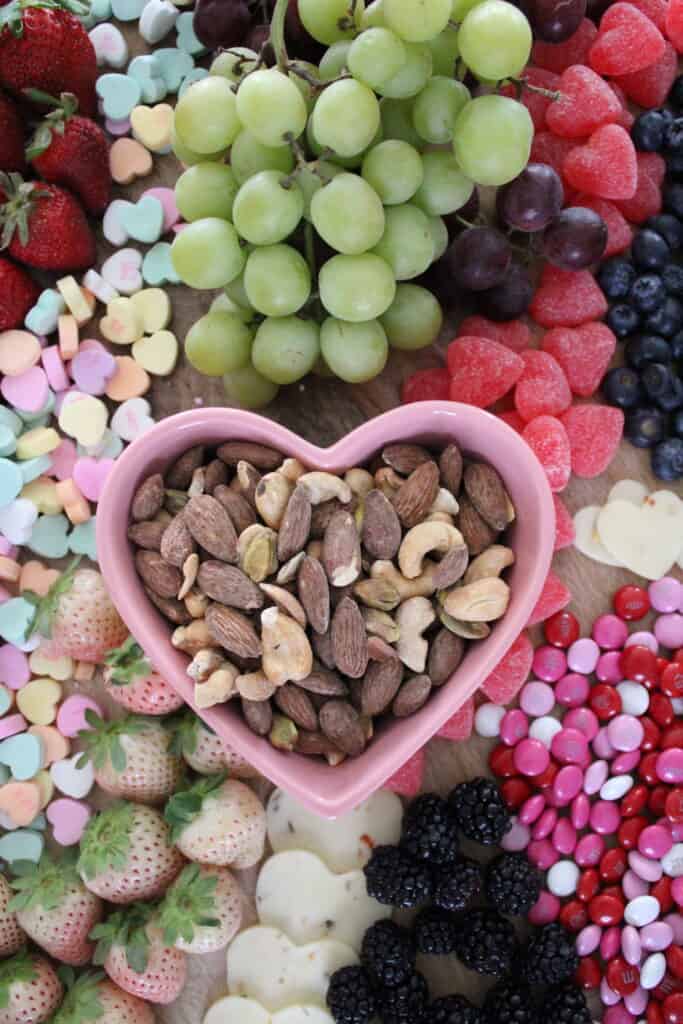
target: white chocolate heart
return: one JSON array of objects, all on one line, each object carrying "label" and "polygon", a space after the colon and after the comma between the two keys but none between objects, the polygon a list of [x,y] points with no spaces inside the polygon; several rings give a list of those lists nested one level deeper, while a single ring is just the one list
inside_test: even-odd
[{"label": "white chocolate heart", "polygon": [[[653,494],[639,508],[627,501],[612,501],[601,510],[597,519],[597,528],[601,541],[613,557],[618,559],[633,572],[650,580],[657,580],[671,569],[679,556],[683,531],[683,519],[678,509],[667,499],[656,499]],[[683,503],[678,503],[683,510]]]},{"label": "white chocolate heart", "polygon": [[573,519],[575,531],[574,546],[584,555],[605,565],[623,568],[623,564],[612,556],[602,543],[597,530],[597,519],[602,510],[600,506],[587,506],[577,512]]},{"label": "white chocolate heart", "polygon": [[616,500],[620,500],[627,501],[635,505],[640,506],[648,495],[648,489],[640,481],[629,479],[625,479],[619,481],[613,486],[608,495],[606,503]]},{"label": "white chocolate heart", "polygon": [[333,1019],[328,1012],[318,1007],[297,1005],[291,1006],[272,1015],[254,1000],[233,996],[227,996],[215,1003],[206,1013],[202,1024],[333,1024]]}]

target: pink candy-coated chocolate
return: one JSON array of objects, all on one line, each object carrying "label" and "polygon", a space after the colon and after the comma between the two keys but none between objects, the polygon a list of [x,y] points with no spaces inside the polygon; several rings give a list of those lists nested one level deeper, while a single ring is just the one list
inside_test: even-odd
[{"label": "pink candy-coated chocolate", "polygon": [[613,926],[606,929],[603,933],[600,945],[600,952],[602,957],[606,962],[612,959],[618,954],[621,943],[621,929],[617,926]]},{"label": "pink candy-coated chocolate", "polygon": [[677,612],[660,616],[655,623],[654,628],[654,632],[659,644],[666,648],[673,649],[683,645],[683,615]]},{"label": "pink candy-coated chocolate", "polygon": [[532,681],[524,686],[520,693],[520,707],[526,714],[536,718],[549,714],[553,710],[556,695],[547,683],[536,681]]},{"label": "pink candy-coated chocolate", "polygon": [[643,949],[648,952],[653,952],[662,951],[668,948],[673,942],[673,930],[670,925],[663,921],[657,921],[649,924],[640,930],[640,938]]},{"label": "pink candy-coated chocolate", "polygon": [[590,816],[590,801],[585,793],[579,793],[572,802],[571,807],[571,817],[572,823],[577,830],[583,830],[588,824]]},{"label": "pink candy-coated chocolate", "polygon": [[643,853],[637,850],[630,850],[628,856],[629,866],[637,876],[645,882],[654,883],[658,881],[662,876],[663,871],[661,866],[658,862],[643,855]]},{"label": "pink candy-coated chocolate", "polygon": [[622,819],[618,808],[614,803],[607,801],[599,800],[591,807],[590,821],[590,825],[598,834],[605,835],[610,835],[616,832]]},{"label": "pink candy-coated chocolate", "polygon": [[567,817],[558,820],[552,834],[552,841],[553,845],[558,852],[566,856],[570,856],[574,852],[577,842],[577,835],[575,829]]},{"label": "pink candy-coated chocolate", "polygon": [[663,782],[671,784],[678,784],[683,783],[683,749],[679,747],[672,747],[659,754],[656,764],[656,772],[659,779]]},{"label": "pink candy-coated chocolate", "polygon": [[499,734],[502,742],[508,746],[513,747],[528,735],[528,719],[524,712],[519,709],[513,709],[506,712],[506,713],[501,721]]},{"label": "pink candy-coated chocolate", "polygon": [[547,871],[551,867],[560,859],[559,855],[550,842],[545,838],[540,840],[533,840],[529,845],[526,852],[529,859],[539,869]]},{"label": "pink candy-coated chocolate", "polygon": [[671,913],[664,917],[664,921],[672,928],[674,942],[679,945],[683,945],[683,916],[679,913]]},{"label": "pink candy-coated chocolate", "polygon": [[584,774],[578,766],[574,765],[565,765],[558,773],[553,783],[552,789],[553,795],[557,798],[564,804],[570,803],[581,791],[584,778]]},{"label": "pink candy-coated chocolate", "polygon": [[617,752],[610,742],[606,727],[604,725],[599,731],[597,735],[592,742],[592,748],[595,754],[601,759],[610,760],[615,756]]},{"label": "pink candy-coated chocolate", "polygon": [[523,775],[530,777],[544,773],[550,762],[550,755],[547,749],[540,741],[533,739],[523,739],[514,749],[513,758],[516,769]]},{"label": "pink candy-coated chocolate", "polygon": [[638,749],[637,751],[623,752],[616,756],[611,763],[610,768],[612,774],[617,775],[631,772],[636,768],[640,761],[641,757],[641,753]]},{"label": "pink candy-coated chocolate", "polygon": [[582,733],[589,742],[593,740],[597,734],[600,727],[598,718],[590,708],[582,707],[584,708],[573,708],[566,714],[563,720],[563,727],[571,729],[575,729]]},{"label": "pink candy-coated chocolate", "polygon": [[624,958],[628,964],[636,966],[640,963],[641,951],[641,939],[638,931],[633,925],[627,925],[622,929],[621,936],[621,948]]},{"label": "pink candy-coated chocolate", "polygon": [[683,596],[683,587],[679,581],[673,577],[667,576],[657,581],[651,582],[648,588],[648,594],[653,608],[657,611],[663,613],[670,613],[678,610],[679,604]]},{"label": "pink candy-coated chocolate", "polygon": [[643,726],[635,716],[627,714],[621,714],[612,719],[607,726],[607,732],[610,743],[618,751],[633,751],[639,748],[644,736]]},{"label": "pink candy-coated chocolate", "polygon": [[552,832],[558,819],[557,811],[553,808],[547,808],[541,815],[535,824],[532,830],[532,836],[534,840],[541,840],[546,839]]},{"label": "pink candy-coated chocolate", "polygon": [[607,1007],[613,1007],[618,1008],[618,1005],[621,1001],[621,997],[616,993],[611,990],[605,978],[603,978],[600,985],[600,997],[603,1004]]},{"label": "pink candy-coated chocolate", "polygon": [[629,868],[625,873],[622,879],[622,888],[625,896],[629,901],[638,897],[638,896],[645,895],[649,892],[649,886],[633,869]]},{"label": "pink candy-coated chocolate", "polygon": [[600,653],[599,647],[592,638],[581,638],[573,643],[567,651],[567,665],[571,671],[581,673],[587,675],[593,672],[596,666]]},{"label": "pink candy-coated chocolate", "polygon": [[605,614],[598,617],[593,624],[592,635],[595,642],[604,650],[612,650],[621,649],[628,638],[628,629],[625,622],[615,614]]},{"label": "pink candy-coated chocolate", "polygon": [[601,836],[594,833],[588,833],[580,838],[574,852],[574,858],[577,864],[583,868],[592,867],[598,864],[601,858],[605,848],[605,843]]},{"label": "pink candy-coated chocolate", "polygon": [[18,712],[0,719],[0,741],[23,732],[27,727],[27,723],[23,715]]},{"label": "pink candy-coated chocolate", "polygon": [[561,649],[547,645],[536,648],[532,664],[532,669],[535,675],[540,679],[547,682],[556,682],[567,672],[567,660],[565,652]]},{"label": "pink candy-coated chocolate", "polygon": [[658,648],[658,643],[654,633],[647,631],[640,631],[630,634],[624,645],[626,648],[635,645],[648,647],[653,653],[657,654]]},{"label": "pink candy-coated chocolate", "polygon": [[559,680],[555,686],[555,698],[558,704],[571,708],[579,707],[584,704],[588,697],[590,690],[590,685],[588,679],[584,676],[574,673],[568,673]]},{"label": "pink candy-coated chocolate", "polygon": [[[602,1024],[635,1024],[636,1018],[621,1005],[610,1005],[605,1013],[602,1020]],[[602,988],[601,990],[601,998],[602,996]],[[605,1001],[603,996],[603,1003]]]},{"label": "pink candy-coated chocolate", "polygon": [[530,833],[528,827],[517,819],[513,819],[513,824],[501,841],[501,848],[509,852],[520,852],[526,849],[530,841]]},{"label": "pink candy-coated chocolate", "polygon": [[526,800],[520,809],[518,817],[520,822],[525,825],[531,825],[539,818],[545,808],[546,802],[544,795],[539,793],[534,795]]},{"label": "pink candy-coated chocolate", "polygon": [[609,767],[606,761],[602,760],[598,760],[593,762],[585,772],[583,787],[584,791],[588,796],[592,796],[599,792],[609,775]]},{"label": "pink candy-coated chocolate", "polygon": [[638,851],[646,857],[655,860],[662,858],[673,846],[673,841],[670,830],[664,826],[656,825],[647,826],[640,834],[638,841]]},{"label": "pink candy-coated chocolate", "polygon": [[31,679],[31,673],[27,655],[12,644],[3,644],[0,648],[0,682],[13,690],[19,690]]},{"label": "pink candy-coated chocolate", "polygon": [[617,683],[622,681],[623,675],[619,666],[620,651],[609,651],[600,655],[595,671],[596,676],[601,682],[612,683]]},{"label": "pink candy-coated chocolate", "polygon": [[555,921],[559,915],[561,904],[559,898],[546,890],[542,890],[537,901],[531,909],[528,915],[529,922],[537,926],[541,926]]},{"label": "pink candy-coated chocolate", "polygon": [[583,928],[577,936],[576,943],[576,951],[580,957],[588,956],[598,949],[602,935],[602,930],[599,925],[591,924]]},{"label": "pink candy-coated chocolate", "polygon": [[556,760],[563,764],[580,764],[586,759],[589,753],[588,748],[588,742],[584,734],[577,729],[563,727],[553,738],[551,745],[551,751]]},{"label": "pink candy-coated chocolate", "polygon": [[649,1002],[649,993],[639,986],[635,991],[624,996],[624,1008],[636,1018],[640,1017],[647,1007]]}]

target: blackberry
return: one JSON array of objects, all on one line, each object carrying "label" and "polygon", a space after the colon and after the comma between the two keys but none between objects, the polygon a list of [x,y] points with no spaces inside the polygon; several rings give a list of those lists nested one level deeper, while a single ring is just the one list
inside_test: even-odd
[{"label": "blackberry", "polygon": [[411,933],[390,920],[380,920],[366,931],[362,943],[360,962],[372,978],[385,987],[393,987],[404,982],[413,971],[415,966],[415,947]]},{"label": "blackberry", "polygon": [[486,845],[498,844],[511,827],[511,818],[497,786],[493,781],[481,777],[460,784],[452,791],[448,799],[449,804],[455,816],[460,831],[468,838]]},{"label": "blackberry", "polygon": [[457,825],[452,813],[445,800],[436,794],[425,794],[414,799],[404,815],[401,845],[413,858],[437,864],[446,864],[454,860],[458,851]]},{"label": "blackberry", "polygon": [[559,923],[550,923],[537,930],[531,940],[522,958],[521,965],[522,977],[531,984],[558,984],[572,977],[579,964],[579,958],[576,953],[574,938]]},{"label": "blackberry", "polygon": [[432,878],[427,865],[414,860],[401,848],[389,845],[376,847],[364,869],[368,894],[383,904],[403,908],[413,908],[429,899],[432,891]]},{"label": "blackberry", "polygon": [[482,887],[483,876],[482,867],[474,861],[460,855],[457,859],[436,877],[433,896],[434,904],[441,909],[449,911],[463,910],[480,891]]},{"label": "blackberry", "polygon": [[331,977],[327,993],[327,1004],[336,1024],[368,1024],[376,1012],[376,1001],[370,980],[362,967],[349,966],[337,970]]},{"label": "blackberry", "polygon": [[427,1017],[429,1024],[483,1024],[484,1019],[481,1011],[462,995],[455,994],[434,1000],[429,1007]]},{"label": "blackberry", "polygon": [[494,986],[487,995],[483,1006],[485,1024],[537,1024],[538,1018],[530,989],[526,984],[515,982],[509,979],[505,979]]},{"label": "blackberry", "polygon": [[477,909],[467,915],[456,935],[456,954],[463,964],[470,969],[484,975],[503,975],[511,969],[513,958],[517,950],[517,942],[513,925],[494,910]]},{"label": "blackberry", "polygon": [[414,926],[415,943],[420,953],[430,955],[448,955],[454,952],[456,943],[457,926],[453,918],[447,912],[437,909],[427,909],[419,914]]},{"label": "blackberry", "polygon": [[428,1000],[428,987],[424,978],[419,972],[414,971],[405,982],[392,988],[382,989],[377,999],[378,1013],[383,1024],[419,1024],[424,1018]]},{"label": "blackberry", "polygon": [[584,993],[573,984],[569,983],[554,990],[547,995],[543,1005],[544,1015],[555,1024],[591,1024],[592,1014],[588,1007]]},{"label": "blackberry", "polygon": [[525,915],[537,901],[541,887],[541,878],[539,873],[529,861],[524,853],[503,853],[487,866],[486,873],[485,891],[488,902],[500,911],[513,916]]}]

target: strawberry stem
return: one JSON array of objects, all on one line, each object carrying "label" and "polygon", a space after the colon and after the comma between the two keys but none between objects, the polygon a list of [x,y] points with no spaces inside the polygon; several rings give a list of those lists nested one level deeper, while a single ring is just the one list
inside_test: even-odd
[{"label": "strawberry stem", "polygon": [[122,801],[112,804],[89,820],[80,842],[80,851],[77,866],[80,873],[90,880],[106,870],[122,871],[127,867],[130,848],[130,834],[134,824],[135,808],[132,803]]},{"label": "strawberry stem", "polygon": [[127,640],[119,647],[109,652],[104,659],[109,669],[107,673],[107,681],[116,685],[127,685],[137,678],[148,676],[152,671],[152,667],[149,661],[145,656],[143,650],[133,637],[129,636]]},{"label": "strawberry stem", "polygon": [[169,945],[175,945],[179,938],[188,943],[193,941],[196,927],[217,927],[221,922],[212,915],[215,911],[215,892],[218,881],[217,876],[201,875],[199,864],[192,864],[185,867],[179,876],[169,889],[159,905],[159,923],[163,931],[164,942]]},{"label": "strawberry stem", "polygon": [[28,861],[14,861],[11,867],[16,876],[10,883],[16,894],[9,903],[8,910],[15,911],[23,910],[33,907],[41,907],[48,912],[56,910],[63,902],[69,888],[75,885],[82,885],[76,870],[76,857],[72,852],[60,858],[59,864],[47,854],[43,854],[38,864]]},{"label": "strawberry stem", "polygon": [[24,10],[34,8],[50,10],[61,10],[79,17],[86,17],[90,12],[90,0],[11,0],[13,1],[0,9],[0,34],[5,27],[9,29],[10,33],[19,39],[23,33],[23,23],[22,14]]},{"label": "strawberry stem", "polygon": [[[82,556],[78,555],[70,564],[50,588],[44,598],[28,590],[21,595],[28,601],[33,604],[36,610],[34,616],[25,633],[25,639],[27,640],[36,632],[45,637],[49,637],[51,632],[51,624],[58,607],[61,597],[71,589],[76,571],[80,563]],[[0,223],[2,223],[2,208],[0,208]],[[2,188],[2,175],[0,175],[0,188]]]},{"label": "strawberry stem", "polygon": [[12,986],[19,982],[29,983],[35,981],[37,974],[33,956],[24,950],[0,963],[0,1009],[5,1010],[10,1004],[10,990]]},{"label": "strawberry stem", "polygon": [[221,787],[228,777],[227,771],[202,777],[188,789],[174,794],[169,800],[164,811],[164,815],[171,828],[171,838],[175,842],[185,829],[197,816],[201,811],[205,797],[213,794]]},{"label": "strawberry stem", "polygon": [[99,986],[106,976],[103,971],[94,971],[90,970],[76,978],[74,970],[61,965],[58,972],[60,979],[67,989],[67,993],[61,1006],[52,1019],[52,1024],[84,1024],[97,1021],[105,1016],[105,1010],[99,995]]},{"label": "strawberry stem", "polygon": [[37,89],[25,89],[24,94],[32,101],[47,106],[55,107],[38,126],[26,150],[26,157],[28,161],[32,161],[44,153],[49,147],[52,141],[53,132],[63,136],[68,121],[76,114],[78,107],[78,100],[72,93],[62,93],[59,99]]},{"label": "strawberry stem", "polygon": [[156,911],[155,905],[136,903],[127,907],[125,911],[114,912],[105,922],[95,925],[88,937],[97,943],[93,957],[93,963],[98,966],[103,964],[112,946],[123,946],[128,964],[132,970],[139,974],[143,974],[147,967],[149,952],[149,939],[146,929]]},{"label": "strawberry stem", "polygon": [[143,733],[149,726],[149,720],[139,716],[129,715],[117,720],[106,722],[90,709],[85,712],[85,720],[89,727],[78,732],[78,739],[82,741],[85,749],[77,763],[78,768],[84,767],[91,759],[96,769],[102,769],[109,762],[114,771],[120,774],[125,771],[127,762],[126,754],[120,737]]}]

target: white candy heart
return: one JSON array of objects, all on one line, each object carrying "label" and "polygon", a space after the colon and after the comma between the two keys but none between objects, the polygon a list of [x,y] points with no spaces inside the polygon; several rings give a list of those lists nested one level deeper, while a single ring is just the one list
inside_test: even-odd
[{"label": "white candy heart", "polygon": [[122,295],[129,296],[140,290],[144,286],[141,272],[142,260],[142,254],[133,248],[122,248],[105,261],[101,269],[101,276],[118,292]]},{"label": "white candy heart", "polygon": [[131,202],[121,199],[114,199],[109,204],[103,215],[102,227],[104,236],[113,246],[120,247],[125,245],[129,238],[128,234],[123,225],[121,219],[121,215],[124,210],[133,206]]},{"label": "white candy heart", "polygon": [[167,0],[149,0],[142,13],[139,22],[139,33],[151,46],[159,43],[175,25],[179,13],[176,7]]},{"label": "white candy heart", "polygon": [[[613,557],[618,559],[633,572],[650,580],[656,580],[665,575],[673,566],[680,554],[683,531],[683,504],[672,494],[681,511],[668,500],[652,495],[639,507],[622,500],[612,501],[601,510],[597,519],[597,528],[601,541]],[[657,492],[661,495],[671,492]]]},{"label": "white candy heart", "polygon": [[587,506],[577,512],[574,517],[575,538],[574,545],[581,553],[596,561],[609,566],[623,567],[623,563],[613,557],[602,543],[597,528],[598,517],[602,510],[601,506]]},{"label": "white candy heart", "polygon": [[111,429],[121,440],[130,442],[141,436],[155,424],[151,416],[151,407],[148,401],[143,398],[126,399],[118,408],[111,419]]},{"label": "white candy heart", "polygon": [[254,1000],[233,996],[227,996],[215,1003],[206,1013],[203,1024],[333,1024],[333,1019],[328,1012],[318,1007],[297,1005],[291,1006],[272,1015]]},{"label": "white candy heart", "polygon": [[317,855],[331,871],[342,873],[362,868],[367,862],[374,847],[380,845],[393,845],[399,841],[403,811],[400,798],[387,790],[379,790],[355,809],[335,819],[326,819],[318,816],[280,789],[272,793],[267,806],[267,825],[270,844],[276,853],[286,850],[306,850]]},{"label": "white candy heart", "polygon": [[629,479],[624,479],[615,484],[610,491],[607,499],[606,504],[612,501],[619,500],[627,501],[635,505],[640,506],[648,495],[648,490],[643,484],[638,481]]},{"label": "white candy heart", "polygon": [[83,286],[93,293],[99,301],[106,305],[118,297],[118,292],[109,284],[94,269],[90,269],[83,277]]},{"label": "white candy heart", "polygon": [[10,544],[23,545],[27,543],[31,536],[34,524],[38,516],[38,510],[32,502],[24,498],[18,498],[6,506],[0,509],[0,532]]},{"label": "white candy heart", "polygon": [[81,799],[87,796],[94,784],[94,769],[91,761],[87,762],[84,767],[78,769],[77,764],[82,755],[78,753],[72,757],[54,762],[50,767],[50,775],[57,789],[66,796],[76,799]]},{"label": "white candy heart", "polygon": [[118,69],[123,67],[128,62],[128,46],[122,33],[117,27],[108,22],[104,22],[94,27],[89,33],[89,37],[95,51],[98,66],[107,66]]}]

